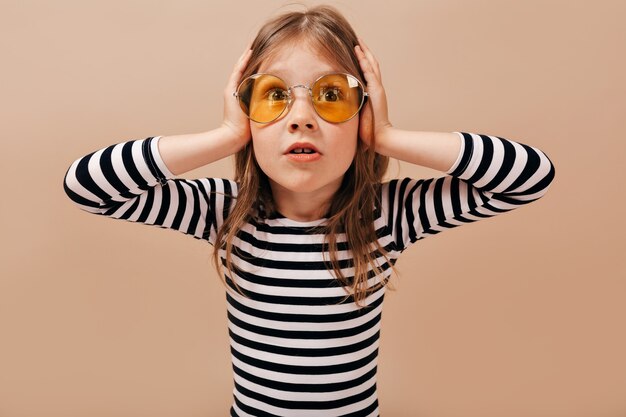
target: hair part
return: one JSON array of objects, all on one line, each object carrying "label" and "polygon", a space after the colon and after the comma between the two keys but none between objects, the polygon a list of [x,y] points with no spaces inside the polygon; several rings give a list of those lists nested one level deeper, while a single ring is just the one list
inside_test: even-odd
[{"label": "hair part", "polygon": [[[330,203],[328,220],[322,229],[328,242],[330,261],[326,264],[344,286],[348,295],[340,302],[352,297],[359,308],[368,295],[383,286],[389,286],[388,278],[371,285],[367,284],[369,279],[384,272],[384,268],[376,262],[382,255],[394,273],[398,274],[386,251],[378,241],[374,225],[375,208],[380,209],[380,184],[388,166],[389,158],[374,152],[374,142],[368,147],[359,137],[355,157],[345,174],[341,186]],[[337,64],[342,70],[355,76],[366,86],[365,78],[353,48],[358,44],[357,36],[349,23],[336,8],[326,5],[319,5],[300,12],[286,12],[267,21],[260,29],[251,46],[252,53],[242,73],[241,80],[257,72],[262,63],[270,59],[282,48],[288,46],[308,47],[329,61]],[[269,180],[256,161],[252,141],[235,154],[235,179],[239,188],[234,207],[217,233],[213,256],[213,262],[225,285],[230,281],[241,294],[246,296],[237,283],[232,257],[233,252],[241,256],[232,242],[246,222],[258,215],[266,217],[276,213]],[[337,255],[337,237],[338,233],[345,233],[354,269],[354,276],[351,280],[343,274]],[[225,278],[219,256],[219,250],[225,250],[227,267],[232,278]]]}]

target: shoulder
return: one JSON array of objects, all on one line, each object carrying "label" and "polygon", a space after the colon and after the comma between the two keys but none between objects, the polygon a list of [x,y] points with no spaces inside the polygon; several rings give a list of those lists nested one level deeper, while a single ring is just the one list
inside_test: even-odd
[{"label": "shoulder", "polygon": [[377,193],[377,203],[382,206],[383,211],[392,210],[392,208],[399,204],[404,204],[407,198],[411,197],[424,181],[423,179],[417,179],[409,177],[404,177],[400,178],[396,178],[385,181],[378,184]]},{"label": "shoulder", "polygon": [[393,194],[399,188],[406,188],[410,184],[419,182],[419,180],[413,178],[407,177],[401,178],[394,178],[377,184],[379,188],[377,189],[381,192],[388,195],[389,193]]},{"label": "shoulder", "polygon": [[239,183],[231,179],[224,178],[210,177],[205,177],[187,181],[193,181],[203,183],[205,186],[205,188],[212,192],[222,193],[228,196],[234,197],[237,196],[239,188]]}]

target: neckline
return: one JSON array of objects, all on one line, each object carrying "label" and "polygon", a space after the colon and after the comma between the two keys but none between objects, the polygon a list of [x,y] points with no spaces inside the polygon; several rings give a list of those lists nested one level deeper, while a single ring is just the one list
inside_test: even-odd
[{"label": "neckline", "polygon": [[328,221],[328,217],[324,217],[320,219],[309,221],[300,221],[291,219],[285,216],[281,212],[276,212],[276,215],[271,217],[269,220],[273,220],[285,226],[305,227],[318,226]]}]

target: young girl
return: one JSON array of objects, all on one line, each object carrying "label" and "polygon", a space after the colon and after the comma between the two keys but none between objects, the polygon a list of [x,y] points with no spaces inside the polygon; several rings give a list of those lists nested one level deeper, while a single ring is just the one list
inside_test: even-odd
[{"label": "young girl", "polygon": [[[304,12],[288,12],[267,22],[237,62],[224,92],[225,108],[222,126],[206,133],[140,139],[117,143],[73,161],[64,178],[65,193],[83,210],[100,215],[176,230],[212,244],[215,265],[225,282],[234,385],[231,416],[379,416],[376,377],[381,313],[386,285],[401,253],[418,240],[452,228],[511,210],[543,197],[554,177],[554,165],[539,149],[495,136],[461,132],[442,133],[404,131],[389,122],[385,92],[377,60],[341,14],[333,7],[319,6]],[[401,178],[382,183],[389,157],[436,169],[449,175],[428,179]],[[236,155],[235,180],[217,178],[183,179],[175,176],[231,155]]]}]

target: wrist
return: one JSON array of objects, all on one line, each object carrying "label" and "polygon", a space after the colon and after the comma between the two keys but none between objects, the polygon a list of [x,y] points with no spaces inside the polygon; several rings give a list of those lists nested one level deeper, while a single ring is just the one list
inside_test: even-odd
[{"label": "wrist", "polygon": [[398,130],[390,124],[386,126],[379,128],[375,135],[375,152],[385,156],[389,156],[389,146],[392,136],[393,138]]},{"label": "wrist", "polygon": [[219,133],[219,135],[222,139],[223,143],[227,143],[230,149],[230,153],[233,154],[237,152],[243,148],[247,143],[250,139],[250,137],[245,137],[245,134],[239,133],[234,130],[230,125],[224,123],[216,129]]}]

